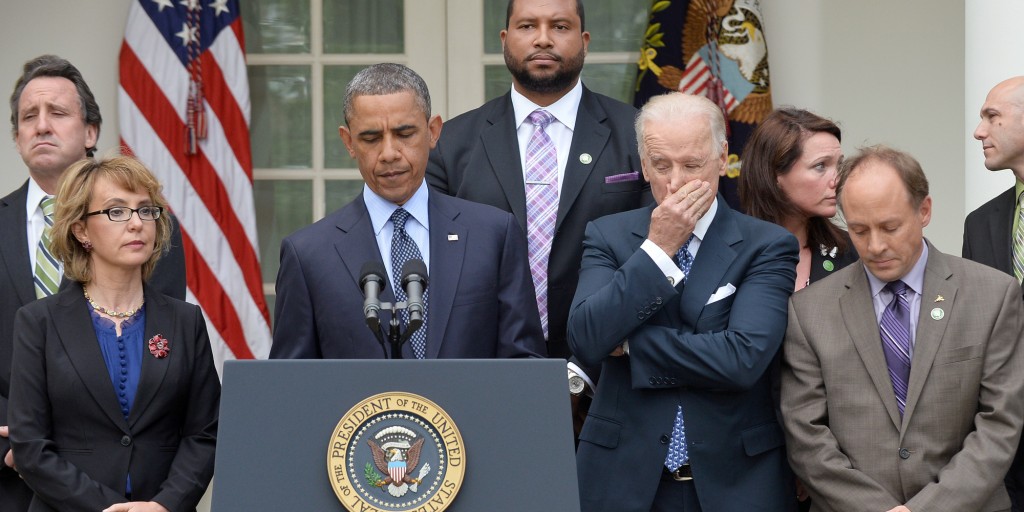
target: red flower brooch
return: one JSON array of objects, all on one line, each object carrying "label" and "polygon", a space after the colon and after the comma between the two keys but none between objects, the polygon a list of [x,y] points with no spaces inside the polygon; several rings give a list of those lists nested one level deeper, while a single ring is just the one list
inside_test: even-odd
[{"label": "red flower brooch", "polygon": [[148,340],[148,346],[151,354],[158,359],[167,357],[170,347],[170,342],[159,333]]}]

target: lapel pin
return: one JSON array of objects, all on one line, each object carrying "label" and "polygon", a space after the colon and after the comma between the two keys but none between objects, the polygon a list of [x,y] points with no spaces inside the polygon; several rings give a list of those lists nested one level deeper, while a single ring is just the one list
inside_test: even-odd
[{"label": "lapel pin", "polygon": [[450,242],[459,240],[459,238],[457,234],[450,234],[452,233],[448,234],[447,239]]},{"label": "lapel pin", "polygon": [[831,272],[835,269],[834,264],[831,260],[825,260],[822,265],[825,270],[829,272]]},{"label": "lapel pin", "polygon": [[588,153],[582,153],[579,158],[579,160],[582,164],[586,165],[591,163],[593,159],[591,155]]},{"label": "lapel pin", "polygon": [[934,301],[935,302],[942,302],[945,300],[943,296],[941,295],[937,295]]},{"label": "lapel pin", "polygon": [[932,319],[937,320],[941,320],[944,316],[944,310],[940,308],[935,308],[931,310],[930,315]]}]

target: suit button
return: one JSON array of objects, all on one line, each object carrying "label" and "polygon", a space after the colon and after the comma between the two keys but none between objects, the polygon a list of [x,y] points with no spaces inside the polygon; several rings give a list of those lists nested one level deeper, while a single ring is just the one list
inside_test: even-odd
[{"label": "suit button", "polygon": [[909,458],[910,456],[910,452],[907,448],[902,448],[899,450],[899,454],[900,458],[905,460]]},{"label": "suit button", "polygon": [[122,437],[121,441],[121,445],[126,447],[130,445],[132,441],[130,437],[131,436],[126,435]]},{"label": "suit button", "polygon": [[644,320],[644,314],[641,312],[639,312],[637,316],[638,319],[640,320]]},{"label": "suit button", "polygon": [[657,383],[657,379],[653,377],[649,378],[649,383],[652,385],[656,385]]},{"label": "suit button", "polygon": [[659,305],[660,305],[663,303],[663,299],[660,297],[656,297],[654,304]]},{"label": "suit button", "polygon": [[674,385],[678,384],[677,383],[677,379],[675,378],[670,378],[669,380],[669,384]]},{"label": "suit button", "polygon": [[660,438],[659,440],[661,444],[668,444],[668,443],[670,440],[669,436],[665,434],[663,434]]}]

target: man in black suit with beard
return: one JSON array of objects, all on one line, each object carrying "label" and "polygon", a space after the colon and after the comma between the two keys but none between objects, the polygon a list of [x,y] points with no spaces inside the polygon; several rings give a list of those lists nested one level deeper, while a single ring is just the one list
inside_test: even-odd
[{"label": "man in black suit with beard", "polygon": [[[428,184],[444,193],[497,207],[513,213],[528,237],[531,266],[549,357],[571,357],[566,340],[567,317],[578,280],[584,232],[587,222],[605,215],[638,208],[652,201],[649,185],[642,179],[633,123],[636,111],[633,107],[587,89],[579,79],[591,35],[584,30],[584,9],[580,0],[509,0],[505,30],[500,31],[505,61],[514,81],[510,92],[447,122],[431,155],[427,171]],[[531,140],[540,135],[549,140],[557,163],[550,168],[550,179],[532,177]],[[574,375],[596,377],[596,369],[583,370],[570,362],[570,384],[580,381]],[[551,193],[550,208],[536,208],[530,199],[545,192]],[[530,120],[536,110],[549,119],[542,126]]]}]

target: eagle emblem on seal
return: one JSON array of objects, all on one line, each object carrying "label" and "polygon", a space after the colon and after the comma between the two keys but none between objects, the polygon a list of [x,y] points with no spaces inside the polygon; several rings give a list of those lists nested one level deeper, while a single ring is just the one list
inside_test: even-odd
[{"label": "eagle emblem on seal", "polygon": [[430,465],[424,462],[416,477],[411,476],[419,465],[420,456],[425,439],[416,439],[415,432],[400,426],[393,426],[381,430],[371,439],[367,439],[373,458],[373,468],[367,463],[366,472],[367,480],[373,485],[387,491],[393,497],[402,497],[410,491],[418,493],[418,485],[431,470]]}]

